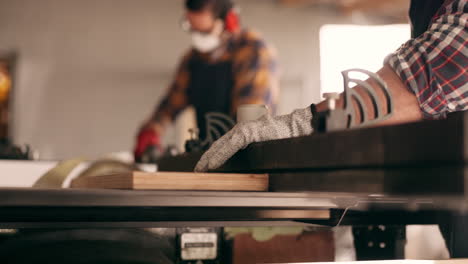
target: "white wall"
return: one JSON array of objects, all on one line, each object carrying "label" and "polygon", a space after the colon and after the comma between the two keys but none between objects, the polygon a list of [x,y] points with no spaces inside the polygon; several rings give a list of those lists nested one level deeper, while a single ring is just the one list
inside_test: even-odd
[{"label": "white wall", "polygon": [[[182,14],[182,1],[136,0],[0,0],[0,49],[14,49],[19,52],[18,79],[15,93],[13,133],[16,143],[28,143],[41,152],[43,158],[58,159],[79,156],[96,157],[112,151],[128,150],[132,147],[135,130],[142,120],[147,117],[166,89],[180,54],[188,47],[188,37],[179,30],[178,21]],[[297,107],[303,107],[319,99],[319,28],[322,23],[337,22],[336,17],[325,11],[306,8],[279,8],[274,1],[252,1],[244,0],[239,2],[245,24],[257,29],[278,48],[283,72],[281,113],[285,113]]]}]

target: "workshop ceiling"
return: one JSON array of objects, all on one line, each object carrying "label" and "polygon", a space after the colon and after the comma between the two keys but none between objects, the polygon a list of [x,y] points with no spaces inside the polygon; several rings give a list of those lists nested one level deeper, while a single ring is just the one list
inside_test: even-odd
[{"label": "workshop ceiling", "polygon": [[408,23],[408,9],[410,0],[276,0],[281,5],[287,7],[301,7],[308,6],[312,7],[317,6],[326,6],[331,7],[344,14],[349,16],[358,14],[374,18],[379,18],[386,21],[394,23]]}]

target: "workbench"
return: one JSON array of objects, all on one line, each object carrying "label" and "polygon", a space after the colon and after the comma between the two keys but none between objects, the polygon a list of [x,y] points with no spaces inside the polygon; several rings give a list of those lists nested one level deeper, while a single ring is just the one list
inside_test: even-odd
[{"label": "workbench", "polygon": [[[0,190],[0,228],[116,228],[263,225],[313,224],[330,226],[343,225],[365,226],[419,224],[437,224],[445,214],[467,210],[467,169],[465,164],[468,159],[468,113],[457,113],[444,120],[430,121],[387,127],[381,127],[351,130],[253,144],[237,154],[219,171],[226,172],[270,173],[270,190],[266,192],[127,191],[123,190],[89,190],[9,188]],[[194,153],[163,159],[158,165],[161,170],[174,171],[191,170],[201,154]]]}]

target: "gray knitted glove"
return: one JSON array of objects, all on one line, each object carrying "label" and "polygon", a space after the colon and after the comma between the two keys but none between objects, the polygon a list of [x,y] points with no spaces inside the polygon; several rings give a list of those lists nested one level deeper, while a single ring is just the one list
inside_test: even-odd
[{"label": "gray knitted glove", "polygon": [[313,130],[311,125],[312,115],[310,107],[296,110],[290,114],[281,116],[274,117],[267,115],[257,120],[237,124],[231,131],[212,144],[210,148],[202,157],[196,166],[195,171],[200,172],[216,169],[222,165],[238,151],[246,147],[251,143],[265,141],[281,139],[286,138],[303,136],[311,134]]}]

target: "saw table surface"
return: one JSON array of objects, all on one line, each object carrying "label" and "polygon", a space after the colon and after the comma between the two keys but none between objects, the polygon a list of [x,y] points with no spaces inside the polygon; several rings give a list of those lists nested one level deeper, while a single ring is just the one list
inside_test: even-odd
[{"label": "saw table surface", "polygon": [[271,226],[286,221],[290,223],[307,222],[334,226],[342,219],[344,209],[352,209],[346,214],[345,221],[385,222],[434,223],[433,212],[464,206],[467,198],[442,196],[438,197],[395,196],[381,195],[373,193],[328,193],[240,192],[174,191],[139,191],[117,190],[6,188],[0,190],[0,228],[66,228],[89,227],[146,227],[191,226],[224,226],[261,225],[267,221]]}]

